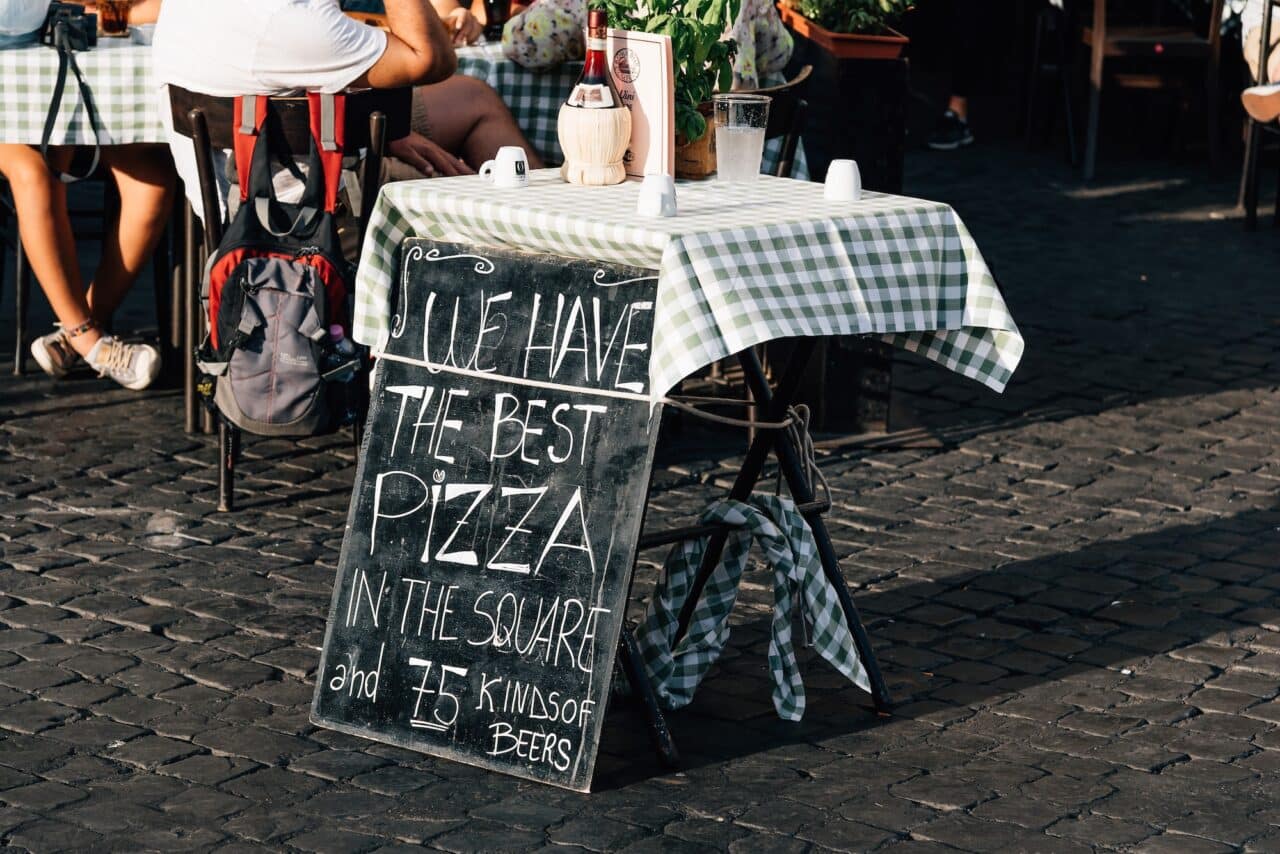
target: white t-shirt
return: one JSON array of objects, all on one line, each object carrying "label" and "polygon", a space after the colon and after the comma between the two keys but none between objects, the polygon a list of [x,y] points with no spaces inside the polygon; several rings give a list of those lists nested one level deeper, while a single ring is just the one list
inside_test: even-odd
[{"label": "white t-shirt", "polygon": [[[190,139],[174,132],[167,85],[174,84],[191,91],[221,97],[252,94],[279,94],[300,90],[334,93],[343,89],[371,68],[386,50],[386,33],[344,16],[337,0],[164,0],[153,40],[153,62],[162,100],[161,112],[178,172],[186,186],[188,196],[198,214],[202,212],[194,153]],[[215,151],[216,171],[221,185],[225,183],[225,155]],[[220,199],[226,199],[226,186],[220,186]]]}]

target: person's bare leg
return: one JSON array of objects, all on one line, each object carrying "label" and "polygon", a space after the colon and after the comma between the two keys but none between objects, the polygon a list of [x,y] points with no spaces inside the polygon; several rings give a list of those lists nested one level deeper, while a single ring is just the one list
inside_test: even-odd
[{"label": "person's bare leg", "polygon": [[88,294],[88,301],[94,320],[100,325],[106,325],[156,248],[169,217],[175,180],[172,163],[167,147],[155,145],[134,145],[103,149],[102,161],[119,189],[120,208],[112,228],[104,235],[101,258]]},{"label": "person's bare leg", "polygon": [[968,101],[966,96],[952,95],[949,100],[947,109],[951,111],[963,121],[967,121],[967,111]]},{"label": "person's bare leg", "polygon": [[462,157],[474,169],[496,155],[499,148],[505,145],[522,146],[528,157],[530,168],[542,168],[544,162],[517,125],[510,111],[494,89],[482,81],[458,73],[443,82],[419,87],[414,92],[420,101],[418,113],[426,114],[426,126],[413,128],[449,151]]},{"label": "person's bare leg", "polygon": [[[28,145],[0,144],[0,171],[9,181],[18,215],[19,231],[30,266],[60,323],[68,330],[75,330],[92,318],[81,276],[67,206],[66,187],[54,177],[39,152]],[[73,346],[81,355],[86,355],[102,335],[97,329],[88,328],[70,340]],[[59,168],[66,169],[70,162],[70,149],[52,149],[50,154]]]}]

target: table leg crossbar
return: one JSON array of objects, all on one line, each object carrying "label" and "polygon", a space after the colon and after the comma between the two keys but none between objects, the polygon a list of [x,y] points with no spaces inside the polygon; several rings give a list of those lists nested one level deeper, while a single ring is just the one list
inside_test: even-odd
[{"label": "table leg crossbar", "polygon": [[[847,587],[823,515],[830,507],[830,501],[815,499],[803,457],[786,429],[757,429],[727,498],[747,502],[761,477],[770,454],[774,454],[795,503],[812,530],[824,573],[836,592],[859,655],[869,678],[872,699],[878,712],[887,712],[892,702],[869,637]],[[738,354],[749,389],[765,422],[780,423],[784,422],[815,346],[814,339],[801,339],[775,390],[771,390],[765,372],[753,348]],[[649,548],[702,536],[710,537],[701,564],[680,613],[673,648],[684,638],[703,591],[722,556],[730,532],[726,525],[695,525],[652,533],[641,538],[640,548]],[[641,665],[640,654],[630,633],[625,631],[619,650],[625,670],[641,703],[657,753],[666,765],[679,760],[671,735]]]}]

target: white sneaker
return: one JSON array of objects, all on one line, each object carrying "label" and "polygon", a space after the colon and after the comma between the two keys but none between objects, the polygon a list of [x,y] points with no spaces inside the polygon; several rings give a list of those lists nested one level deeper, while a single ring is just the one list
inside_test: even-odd
[{"label": "white sneaker", "polygon": [[1280,116],[1280,84],[1265,85],[1249,87],[1242,92],[1241,98],[1244,108],[1254,120],[1264,123],[1271,122]]},{"label": "white sneaker", "polygon": [[160,371],[160,357],[156,348],[145,344],[128,344],[112,336],[103,336],[94,346],[86,358],[86,362],[102,376],[108,376],[125,388],[132,390],[146,389],[154,380]]},{"label": "white sneaker", "polygon": [[63,378],[80,359],[79,354],[74,350],[66,333],[60,324],[56,324],[57,328],[51,333],[37,338],[31,343],[30,351],[34,359],[45,372],[56,379]]}]

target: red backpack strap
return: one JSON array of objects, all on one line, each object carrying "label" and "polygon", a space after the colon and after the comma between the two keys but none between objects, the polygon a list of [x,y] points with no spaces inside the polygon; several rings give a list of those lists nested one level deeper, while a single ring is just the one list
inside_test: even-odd
[{"label": "red backpack strap", "polygon": [[309,92],[309,98],[311,130],[325,175],[325,209],[331,213],[335,210],[342,179],[342,164],[345,148],[345,118],[346,98],[344,94],[329,94]]},{"label": "red backpack strap", "polygon": [[264,95],[237,96],[234,100],[234,152],[239,181],[241,202],[245,203],[248,199],[249,178],[254,148],[259,134],[266,120],[269,98]]}]

